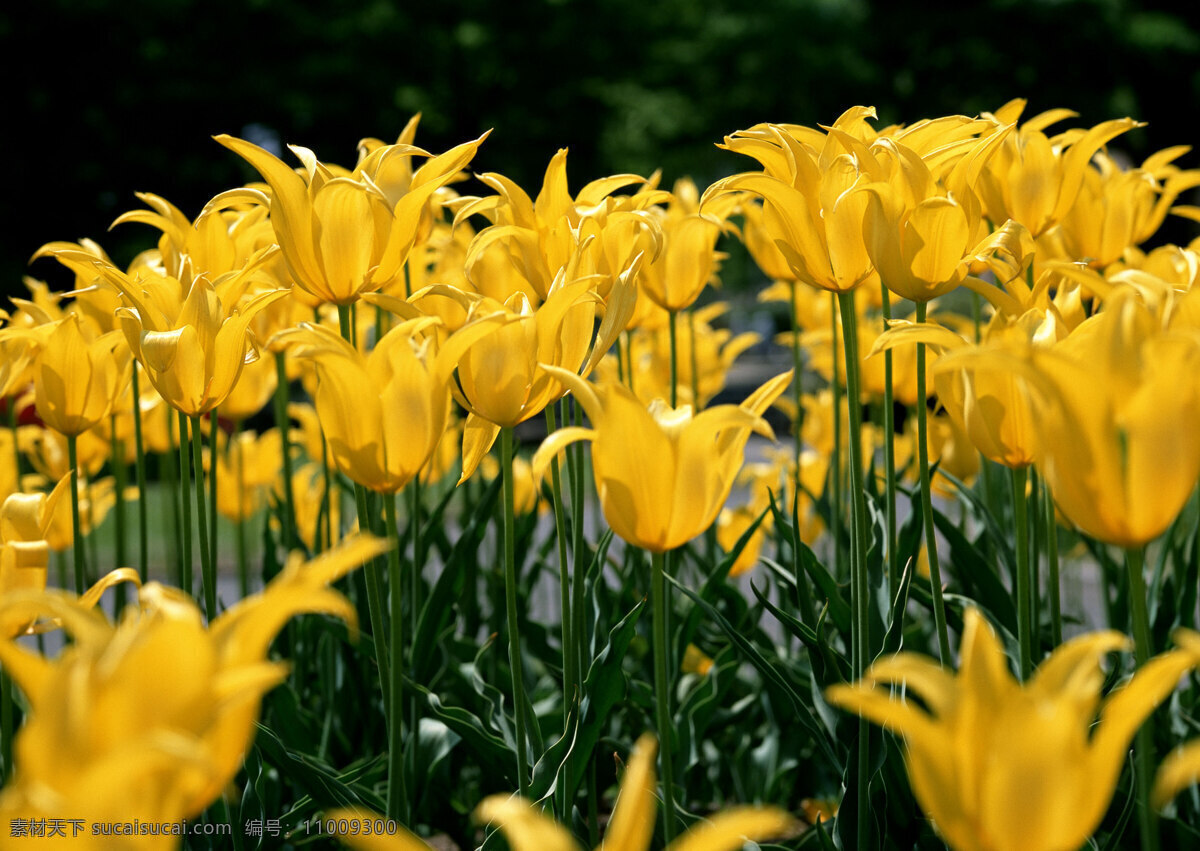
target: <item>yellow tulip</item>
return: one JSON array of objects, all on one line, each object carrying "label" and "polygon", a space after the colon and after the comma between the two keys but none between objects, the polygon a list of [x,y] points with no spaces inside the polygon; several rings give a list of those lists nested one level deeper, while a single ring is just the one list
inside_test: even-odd
[{"label": "yellow tulip", "polygon": [[704,215],[700,215],[695,185],[688,181],[677,184],[677,194],[673,193],[667,207],[657,218],[662,236],[662,248],[652,260],[644,266],[641,281],[641,293],[666,311],[678,311],[691,306],[707,284],[715,281],[719,263],[726,255],[715,250],[716,243],[722,232],[724,219],[738,201],[736,195],[725,195],[723,205],[710,203]]},{"label": "yellow tulip", "polygon": [[[335,480],[330,482],[330,499],[326,507],[325,500],[324,468],[317,463],[309,462],[298,467],[292,474],[293,507],[295,515],[295,530],[309,551],[325,550],[331,545],[326,539],[325,523],[328,523],[329,536],[336,541],[340,534],[341,513],[339,492]],[[276,478],[274,491],[277,501],[283,501],[282,478]],[[276,514],[271,514],[270,519],[271,528],[279,532]],[[279,458],[279,449],[275,448],[276,458]],[[328,507],[328,518],[323,514]]]},{"label": "yellow tulip", "polygon": [[216,454],[218,475],[217,511],[232,522],[246,521],[254,516],[264,505],[267,493],[279,477],[281,465],[280,431],[273,428],[259,435],[251,431],[240,431]]},{"label": "yellow tulip", "polygon": [[[412,247],[420,236],[427,207],[433,194],[458,175],[475,154],[487,134],[435,157],[407,144],[374,147],[352,174],[338,174],[329,166],[318,161],[312,151],[295,145],[291,148],[304,165],[303,176],[260,147],[223,134],[215,140],[239,155],[259,172],[270,187],[270,195],[254,189],[233,190],[216,197],[209,206],[248,201],[270,208],[271,221],[291,277],[296,284],[321,301],[342,305],[355,302],[361,293],[380,289],[403,277],[404,264]],[[396,161],[408,162],[413,155],[431,157],[406,180],[398,180],[392,168]],[[382,173],[388,177],[382,185],[375,181]]]},{"label": "yellow tulip", "polygon": [[[1162,808],[1185,788],[1200,781],[1200,739],[1196,739],[1178,747],[1162,762],[1156,776],[1152,797],[1153,805],[1157,808]],[[1176,644],[1200,659],[1200,634],[1192,630],[1181,628],[1175,631],[1172,636]]]},{"label": "yellow tulip", "polygon": [[[294,553],[281,574],[261,594],[242,600],[206,627],[193,599],[177,590],[152,583],[140,590],[140,613],[129,608],[115,625],[75,596],[59,591],[10,595],[0,605],[0,618],[42,615],[58,619],[74,640],[52,661],[10,639],[0,640],[0,661],[27,698],[30,712],[15,741],[16,769],[0,796],[0,826],[7,834],[13,818],[81,818],[93,824],[118,821],[172,822],[197,816],[230,784],[252,740],[262,696],[286,677],[287,665],[266,661],[269,644],[288,619],[302,612],[334,614],[355,628],[354,606],[328,585],[387,548],[381,541],[357,539],[306,564]],[[111,848],[111,838],[67,837],[60,842],[83,848]]]},{"label": "yellow tulip", "polygon": [[[533,200],[514,182],[500,174],[482,173],[476,177],[499,194],[495,196],[466,198],[454,217],[456,226],[473,215],[484,215],[495,224],[478,232],[471,244],[464,262],[467,277],[477,291],[503,303],[520,291],[534,304],[546,298],[558,277],[571,268],[568,279],[597,274],[597,290],[605,300],[616,279],[625,273],[637,255],[657,256],[660,238],[657,217],[646,209],[670,194],[656,190],[642,177],[631,174],[613,175],[590,182],[572,197],[568,185],[566,170],[567,149],[560,149],[548,164],[538,196]],[[635,183],[644,187],[632,197],[617,197],[611,193]]]},{"label": "yellow tulip", "polygon": [[[50,519],[69,486],[69,475],[60,481],[50,495],[14,493],[8,496],[0,507],[0,603],[11,594],[23,591],[37,591],[45,588],[50,549],[46,540]],[[31,618],[16,614],[0,616],[0,639],[10,639],[25,632],[32,622]]]},{"label": "yellow tulip", "polygon": [[[648,851],[653,833],[657,805],[654,764],[657,748],[654,736],[647,734],[639,739],[625,769],[615,807],[603,842],[596,851],[606,848],[618,851]],[[786,812],[775,808],[742,806],[716,813],[681,836],[669,847],[669,851],[738,851],[747,840],[766,839],[795,831],[797,824]],[[494,795],[481,802],[475,813],[476,820],[496,825],[503,831],[512,851],[580,851],[571,835],[533,804],[516,796]],[[430,846],[400,826],[395,835],[370,835],[346,832],[338,834],[340,840],[357,851],[430,851]],[[338,809],[325,813],[325,822],[344,820],[354,825],[383,819],[377,813],[360,809]]]},{"label": "yellow tulip", "polygon": [[1200,478],[1200,445],[1195,441],[1192,424],[1200,420],[1200,388],[1193,379],[1200,371],[1200,338],[1186,330],[1162,330],[1161,322],[1130,287],[1120,287],[1106,299],[1104,308],[1054,347],[1030,351],[1028,368],[1020,357],[1011,359],[1034,393],[1034,422],[1038,425],[1037,466],[1051,487],[1058,507],[1075,525],[1094,538],[1126,548],[1140,546],[1159,536],[1177,516]]},{"label": "yellow tulip", "polygon": [[[1077,114],[1063,108],[1044,112],[1028,120],[1005,138],[996,153],[983,168],[976,186],[988,219],[995,223],[1011,219],[1021,224],[1036,238],[1045,233],[1068,213],[1078,196],[1090,161],[1099,149],[1118,135],[1141,125],[1129,118],[1107,121],[1085,131],[1075,129],[1049,139],[1043,131],[1046,127]],[[997,124],[1010,125],[1018,119],[1025,105],[1024,100],[1015,100],[998,110]]]},{"label": "yellow tulip", "polygon": [[[908,652],[875,662],[857,684],[833,686],[825,694],[831,703],[866,718],[904,737],[908,772],[915,797],[946,842],[957,851],[1072,851],[1085,843],[1106,812],[1135,732],[1158,704],[1171,694],[1181,676],[1198,662],[1196,654],[1176,649],[1150,660],[1101,704],[1104,675],[1099,664],[1108,652],[1130,649],[1127,637],[1112,631],[1083,635],[1060,646],[1024,686],[1014,678],[999,640],[978,610],[967,609],[961,647],[961,666],[957,676],[932,660]],[[919,697],[920,703],[904,698],[907,692]]]},{"label": "yellow tulip", "polygon": [[313,359],[320,378],[315,400],[318,416],[327,436],[328,448],[339,470],[356,482],[378,493],[398,493],[427,464],[445,430],[450,402],[449,378],[463,352],[478,340],[493,332],[496,323],[486,319],[456,332],[433,354],[432,339],[422,335],[438,322],[429,318],[406,321],[389,331],[366,357],[327,328],[307,325],[288,337],[297,342],[296,356]]},{"label": "yellow tulip", "polygon": [[[18,427],[18,446],[37,473],[50,480],[57,481],[70,471],[66,437],[53,430],[35,425]],[[110,447],[108,440],[102,437],[96,428],[81,433],[77,441],[77,460],[80,473],[89,476],[94,476],[102,469],[109,455]]]},{"label": "yellow tulip", "polygon": [[[691,312],[681,323],[677,338],[678,402],[702,408],[724,389],[727,376],[737,357],[760,341],[759,334],[747,332],[733,336],[730,330],[714,328],[711,322],[728,310],[728,304],[716,302]],[[625,364],[626,384],[647,404],[655,398],[668,398],[670,390],[670,342],[668,329],[665,322],[652,327],[641,326],[628,333],[628,357]],[[597,368],[597,377],[603,381],[618,381],[620,375],[618,358],[610,353]],[[698,391],[699,399],[694,398],[693,390]]]},{"label": "yellow tulip", "polygon": [[1016,320],[998,312],[986,329],[984,344],[978,347],[962,346],[940,357],[934,369],[935,383],[939,397],[957,428],[965,433],[973,445],[988,459],[1010,468],[1026,467],[1035,461],[1038,450],[1038,434],[1029,397],[1020,378],[1007,365],[1007,357],[1025,350],[1031,345],[1050,345],[1066,330],[1041,311],[1031,310]]},{"label": "yellow tulip", "polygon": [[[799,141],[781,127],[774,124],[726,138],[725,148],[754,157],[762,163],[766,173],[743,173],[717,182],[705,192],[702,208],[706,210],[712,201],[727,192],[752,193],[763,197],[761,221],[751,212],[752,228],[760,229],[782,255],[790,270],[789,277],[832,292],[847,292],[877,278],[864,241],[863,219],[868,197],[853,190],[869,183],[875,160],[866,146],[844,131],[843,125],[854,117],[847,112],[821,140],[819,148]],[[778,273],[777,258],[760,249],[767,263],[765,268]]]},{"label": "yellow tulip", "polygon": [[569,388],[586,411],[594,428],[563,428],[546,438],[532,460],[535,474],[540,475],[559,451],[576,440],[592,440],[592,467],[605,519],[616,534],[627,542],[659,553],[677,548],[712,526],[727,498],[743,461],[743,451],[751,432],[773,436],[762,414],[786,387],[793,374],[789,371],[766,382],[739,406],[721,405],[693,415],[690,405],[671,410],[660,398],[647,407],[622,385],[593,386],[566,370],[546,367]]},{"label": "yellow tulip", "polygon": [[592,371],[624,327],[633,310],[637,295],[633,280],[641,263],[637,259],[616,280],[598,327],[599,297],[590,279],[570,279],[562,272],[536,311],[522,292],[515,293],[503,305],[488,298],[465,294],[448,287],[436,288],[439,292],[459,299],[475,318],[464,325],[463,332],[480,323],[487,323],[490,332],[476,336],[459,360],[454,397],[470,412],[464,427],[462,481],[468,479],[503,427],[512,427],[542,412],[545,407],[565,395],[566,388],[551,371],[562,367],[584,377]]},{"label": "yellow tulip", "polygon": [[128,356],[123,347],[119,348],[120,336],[117,332],[88,336],[81,326],[79,318],[72,314],[60,322],[46,339],[33,364],[37,414],[46,425],[63,435],[76,437],[91,428],[108,415],[113,399],[118,397],[128,376]]},{"label": "yellow tulip", "polygon": [[[654,765],[657,748],[655,738],[648,734],[639,739],[625,769],[616,803],[601,847],[623,851],[648,851],[654,831],[657,803]],[[787,813],[776,808],[740,806],[713,814],[676,839],[668,848],[674,851],[736,851],[748,840],[759,840],[778,836],[794,829],[795,822]],[[481,802],[475,813],[477,820],[499,826],[514,851],[578,851],[578,847],[569,833],[541,812],[540,808],[521,798],[495,794]]]},{"label": "yellow tulip", "polygon": [[1006,136],[1000,133],[980,141],[940,180],[937,170],[910,149],[893,140],[880,140],[876,155],[881,176],[859,188],[865,207],[861,220],[866,250],[884,284],[898,296],[918,302],[928,302],[964,283],[973,264],[985,262],[998,252],[1012,254],[1020,243],[1020,232],[1008,224],[990,235],[974,185],[980,169]]},{"label": "yellow tulip", "polygon": [[1094,268],[1101,269],[1118,260],[1128,247],[1139,245],[1154,235],[1161,225],[1171,205],[1181,193],[1200,185],[1200,170],[1181,170],[1170,162],[1190,150],[1185,145],[1158,152],[1146,160],[1141,167],[1124,170],[1108,155],[1099,152],[1094,158],[1095,167],[1086,167],[1080,191],[1075,201],[1060,222],[1061,239],[1067,259],[1087,261]]}]

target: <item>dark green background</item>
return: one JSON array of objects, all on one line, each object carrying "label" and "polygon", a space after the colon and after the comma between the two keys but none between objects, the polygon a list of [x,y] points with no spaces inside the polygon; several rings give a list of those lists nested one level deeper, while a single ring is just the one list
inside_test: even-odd
[{"label": "dark green background", "polygon": [[[1200,13],[1130,0],[992,0],[942,12],[895,3],[842,0],[759,0],[753,4],[686,0],[536,0],[411,3],[266,0],[43,0],[6,6],[0,14],[0,54],[7,94],[1,143],[9,180],[3,205],[0,271],[4,292],[19,292],[28,256],[45,240],[96,237],[123,263],[151,241],[151,230],[136,225],[105,233],[115,216],[137,205],[135,190],[161,193],[193,217],[209,197],[252,176],[239,159],[209,139],[215,133],[244,134],[253,123],[315,150],[322,159],[352,166],[359,137],[393,139],[413,111],[425,113],[417,141],[435,152],[494,127],[475,162],[478,169],[501,171],[534,188],[555,149],[569,145],[572,188],[606,172],[663,170],[666,182],[688,173],[703,185],[750,162],[712,147],[725,134],[760,121],[827,123],[848,105],[874,104],[886,122],[994,108],[1015,95],[1030,99],[1028,114],[1058,105],[1075,108],[1087,124],[1127,114],[1151,123],[1122,142],[1136,158],[1167,145],[1193,143],[1200,98]],[[40,261],[32,271],[59,286],[70,285],[51,261]],[[1169,236],[1186,240],[1194,231],[1178,225]],[[1200,166],[1196,153],[1182,162]]]}]

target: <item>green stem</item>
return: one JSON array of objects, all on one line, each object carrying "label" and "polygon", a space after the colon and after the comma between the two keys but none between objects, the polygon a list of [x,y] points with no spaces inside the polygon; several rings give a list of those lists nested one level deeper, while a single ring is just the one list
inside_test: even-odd
[{"label": "green stem", "polygon": [[518,786],[520,797],[528,797],[528,761],[525,717],[526,702],[520,634],[515,553],[513,446],[513,430],[510,426],[501,429],[504,500],[504,551],[505,587],[509,642],[509,657],[512,680],[518,771]]},{"label": "green stem", "polygon": [[179,488],[181,507],[181,524],[183,535],[181,585],[182,590],[189,595],[193,594],[192,532],[190,467],[189,460],[188,417],[181,411],[177,411],[176,419],[179,427]]},{"label": "green stem", "polygon": [[[551,488],[560,567],[560,585],[561,637],[563,673],[563,716],[565,725],[570,715],[570,709],[577,698],[578,678],[576,666],[576,651],[574,647],[571,619],[570,566],[568,556],[567,538],[568,532],[562,495],[561,475],[557,457],[551,460]],[[545,410],[547,433],[551,435],[558,429],[553,405],[548,405]]]},{"label": "green stem", "polygon": [[[125,492],[127,477],[124,444],[117,436],[117,417],[114,413],[110,420],[110,460],[114,481],[114,567],[119,568],[127,566],[126,517],[126,507]],[[126,588],[123,582],[115,590],[115,605],[114,612],[119,613],[125,608]]]},{"label": "green stem", "polygon": [[[275,353],[277,384],[274,396],[274,418],[281,440],[284,507],[281,538],[285,554],[290,551],[296,538],[295,528],[294,497],[292,479],[292,466],[289,435],[290,423],[287,410],[288,396],[288,384],[286,370],[285,352],[280,351]],[[342,336],[347,337],[346,325],[343,316],[346,307],[339,305],[339,320],[343,321]]]},{"label": "green stem", "polygon": [[[586,613],[586,583],[587,563],[584,543],[585,495],[584,442],[578,442],[568,447],[568,471],[571,494],[572,538],[572,552],[574,563],[572,598],[572,634],[577,652],[576,669],[580,684],[586,678],[589,661],[587,657],[588,641]],[[572,397],[570,405],[573,426],[580,426],[582,422],[579,406]],[[563,419],[566,423],[566,410],[564,406]]]},{"label": "green stem", "polygon": [[799,340],[800,332],[797,318],[798,304],[797,288],[801,285],[798,281],[793,281],[790,290],[792,328],[791,347],[794,375],[792,385],[793,403],[795,407],[794,430],[794,481],[796,493],[800,490],[800,482],[802,447],[801,438],[802,408],[802,390],[803,362]]},{"label": "green stem", "polygon": [[79,500],[78,483],[77,436],[67,435],[68,459],[70,471],[70,488],[72,519],[72,547],[74,559],[74,568],[76,593],[82,595],[86,588],[86,570]]},{"label": "green stem", "polygon": [[[391,718],[391,679],[386,627],[383,609],[383,595],[379,559],[375,558],[365,565],[368,609],[382,692],[386,714]],[[355,496],[359,522],[360,533],[369,533],[372,527],[370,511],[368,507],[366,490],[361,484],[355,483]]]},{"label": "green stem", "polygon": [[170,524],[170,534],[168,538],[170,549],[170,561],[174,567],[174,580],[177,588],[184,589],[185,572],[181,544],[182,536],[182,528],[180,498],[180,489],[178,485],[178,449],[173,458],[169,446],[179,447],[175,437],[177,418],[167,413],[168,451],[157,457],[160,477],[165,478],[170,502],[168,517]]},{"label": "green stem", "polygon": [[201,427],[202,415],[191,417],[192,427],[192,449],[196,495],[196,510],[198,525],[198,536],[202,574],[202,587],[206,614],[210,625],[217,616],[216,599],[216,579],[212,555],[209,546],[206,500],[203,464]]},{"label": "green stem", "polygon": [[216,408],[210,412],[210,452],[211,460],[209,472],[208,515],[211,520],[211,524],[209,532],[209,550],[211,561],[215,569],[219,563],[218,554],[217,504],[218,486],[218,473],[217,454],[219,445],[218,440],[219,423]]},{"label": "green stem", "polygon": [[[886,493],[887,556],[889,596],[893,595],[899,583],[900,575],[899,555],[897,551],[897,507],[894,438],[895,429],[893,385],[893,353],[889,348],[884,355],[884,397],[883,406],[885,479]],[[890,293],[886,286],[881,285],[882,308],[885,330],[891,317]]]},{"label": "green stem", "polygon": [[831,350],[832,354],[831,389],[833,437],[833,455],[830,465],[831,487],[831,518],[830,529],[832,533],[834,546],[834,573],[840,582],[844,576],[843,567],[842,529],[844,518],[842,499],[842,441],[840,412],[841,404],[841,395],[838,350],[839,341],[837,295],[831,292]]},{"label": "green stem", "polygon": [[[411,634],[410,639],[411,643],[410,658],[415,666],[415,656],[411,656],[416,652],[420,616],[423,603],[422,573],[424,564],[422,550],[421,503],[422,487],[419,474],[412,479],[408,487],[410,498],[410,522],[413,545],[411,569],[409,573],[410,589]],[[409,729],[414,732],[418,729],[419,719],[418,715],[419,705],[415,692],[410,698]],[[393,596],[393,606],[397,601]],[[385,502],[392,501],[385,497]],[[393,658],[401,659],[393,654]]]},{"label": "green stem", "polygon": [[228,443],[228,450],[232,455],[235,465],[234,475],[236,479],[237,507],[237,521],[235,525],[237,567],[240,595],[243,599],[249,595],[249,585],[248,562],[246,548],[245,521],[246,508],[245,503],[245,488],[244,453],[238,439],[241,429],[241,421],[235,423],[233,432]]},{"label": "green stem", "polygon": [[[1155,813],[1150,802],[1151,786],[1153,782],[1155,761],[1153,715],[1149,715],[1140,728],[1135,739],[1135,773],[1139,802],[1138,812],[1141,847],[1144,851],[1155,851],[1160,845]],[[1126,559],[1130,600],[1130,611],[1134,641],[1135,659],[1139,668],[1145,665],[1154,652],[1147,608],[1147,594],[1144,576],[1144,546],[1126,548]]]},{"label": "green stem", "polygon": [[[332,549],[335,544],[333,536],[333,520],[332,516],[333,498],[333,486],[326,438],[322,430],[321,435],[322,467],[323,480],[322,513],[324,520],[324,533],[323,550]],[[339,518],[341,513],[339,499]]]},{"label": "green stem", "polygon": [[[843,331],[849,417],[849,455],[852,523],[851,604],[853,615],[851,640],[852,648],[852,665],[856,676],[862,677],[871,658],[869,620],[869,580],[866,562],[866,512],[862,449],[862,411],[859,372],[857,317],[853,291],[837,293]],[[869,811],[868,782],[870,757],[868,745],[869,727],[865,718],[860,718],[858,728],[856,803],[856,832],[859,848],[867,848],[869,840]]]},{"label": "green stem", "polygon": [[[931,591],[933,600],[935,626],[937,633],[940,661],[943,666],[948,665],[951,658],[939,560],[937,551],[935,526],[933,513],[928,451],[927,423],[928,415],[927,404],[926,347],[924,343],[917,343],[917,371],[918,383],[917,402],[918,424],[918,449],[922,506],[925,540],[930,570]],[[927,302],[916,302],[916,321],[923,324],[926,320]]]},{"label": "green stem", "polygon": [[[376,557],[365,566],[368,608],[386,716],[391,719],[391,670],[384,613],[380,560]],[[355,481],[354,490],[360,533],[369,533],[372,528],[371,516],[365,487]],[[339,324],[341,335],[345,341],[354,346],[350,307],[346,305],[338,305]],[[281,426],[284,448],[285,474],[290,484],[290,460],[287,444],[286,430]],[[287,513],[291,517],[290,486],[284,493],[288,500]],[[277,354],[277,368],[282,369],[282,354]],[[280,417],[278,400],[275,415]],[[403,661],[396,659],[397,668]],[[284,423],[287,419],[285,414],[282,418]]]},{"label": "green stem", "polygon": [[6,671],[0,668],[0,780],[5,782],[12,776],[13,760],[14,708],[12,682]]},{"label": "green stem", "polygon": [[678,362],[677,339],[677,311],[671,310],[669,314],[668,328],[669,332],[670,369],[669,373],[670,389],[670,404],[672,408],[678,407]]},{"label": "green stem", "polygon": [[1052,642],[1054,647],[1061,645],[1063,641],[1060,582],[1056,511],[1052,493],[1048,482],[1043,477],[1043,500],[1045,512],[1045,531],[1048,562],[1048,589],[1051,613]]},{"label": "green stem", "polygon": [[1011,471],[1013,508],[1016,543],[1017,569],[1015,580],[1020,674],[1023,681],[1027,681],[1032,673],[1032,620],[1031,601],[1032,568],[1030,561],[1026,496],[1026,468],[1017,466]]},{"label": "green stem", "polygon": [[394,663],[391,669],[389,719],[388,723],[389,741],[387,815],[403,823],[409,823],[408,808],[408,796],[404,771],[403,748],[403,669],[402,582],[395,500],[395,494],[386,494],[383,498],[387,536],[391,545],[388,554],[390,604],[391,608],[390,627],[390,656]]},{"label": "green stem", "polygon": [[136,476],[138,488],[138,520],[139,538],[138,569],[141,580],[144,584],[148,578],[148,500],[146,464],[143,435],[143,425],[140,407],[139,364],[135,361],[132,367],[132,384],[134,428],[136,447]]},{"label": "green stem", "polygon": [[653,552],[651,556],[652,564],[651,591],[653,623],[653,642],[656,707],[656,723],[658,728],[660,771],[662,777],[664,806],[663,815],[664,844],[670,846],[675,836],[676,809],[673,770],[672,728],[670,703],[671,691],[668,675],[667,607],[665,573],[665,553]]}]

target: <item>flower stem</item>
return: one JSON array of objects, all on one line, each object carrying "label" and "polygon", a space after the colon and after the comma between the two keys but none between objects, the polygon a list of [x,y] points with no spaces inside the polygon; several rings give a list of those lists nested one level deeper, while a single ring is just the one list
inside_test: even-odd
[{"label": "flower stem", "polygon": [[667,604],[665,574],[665,553],[653,552],[651,556],[652,564],[651,591],[653,623],[653,647],[656,702],[656,723],[658,728],[660,764],[664,799],[663,823],[664,841],[668,847],[675,837],[675,820],[676,812],[673,776],[672,728],[670,703],[671,689],[668,674]]},{"label": "flower stem", "polygon": [[520,797],[528,797],[528,765],[526,729],[525,721],[526,701],[520,636],[515,551],[513,448],[513,427],[505,427],[501,429],[504,502],[504,549],[505,587],[509,640],[509,657],[512,680],[518,772],[518,786]]},{"label": "flower stem", "polygon": [[82,595],[86,588],[86,569],[79,500],[78,481],[77,436],[67,435],[68,459],[70,471],[70,487],[72,518],[72,548],[74,560],[74,568],[76,593]]},{"label": "flower stem", "polygon": [[[383,610],[383,596],[379,561],[376,557],[365,565],[368,609],[381,686],[386,716],[391,719],[391,680],[386,628]],[[371,532],[371,513],[368,507],[366,490],[361,484],[355,483],[355,494],[360,532]]]},{"label": "flower stem", "polygon": [[201,425],[202,415],[191,417],[192,423],[192,450],[194,469],[196,496],[196,510],[198,525],[198,538],[201,561],[202,577],[202,588],[207,619],[211,624],[217,615],[216,602],[216,579],[212,555],[209,545],[203,463]]},{"label": "flower stem", "polygon": [[[114,568],[127,567],[126,514],[125,492],[127,477],[124,443],[117,436],[117,415],[112,413],[110,421],[110,465],[113,473],[115,502],[113,510],[115,527],[114,532]],[[115,612],[119,613],[124,609],[126,596],[125,584],[121,583],[115,590]]]},{"label": "flower stem", "polygon": [[188,416],[181,411],[177,411],[177,420],[179,428],[179,489],[181,505],[182,552],[181,589],[190,596],[193,592],[192,535],[189,450],[188,429]]},{"label": "flower stem", "polygon": [[[883,404],[884,450],[886,493],[887,555],[889,597],[894,594],[900,580],[900,568],[897,547],[897,508],[894,442],[895,428],[893,386],[893,352],[889,349],[884,354],[884,399]],[[890,292],[886,286],[881,285],[882,308],[885,330],[891,317]]]},{"label": "flower stem", "polygon": [[670,389],[670,404],[672,408],[678,407],[678,362],[677,339],[677,311],[673,310],[669,312],[668,328],[669,332],[670,369],[669,373]]},{"label": "flower stem", "polygon": [[138,572],[143,584],[148,580],[148,501],[146,463],[143,436],[143,427],[140,407],[139,364],[134,360],[132,371],[133,416],[136,447],[136,476],[139,497],[138,504],[138,525],[139,533]]},{"label": "flower stem", "polygon": [[1048,589],[1051,613],[1052,644],[1057,648],[1063,642],[1057,533],[1057,522],[1054,500],[1049,484],[1043,477],[1046,545],[1048,560]]},{"label": "flower stem", "polygon": [[233,460],[237,499],[237,520],[235,524],[237,568],[240,595],[243,599],[249,595],[249,580],[245,533],[245,517],[246,513],[245,496],[245,487],[244,454],[238,440],[242,423],[236,421],[228,445],[227,451]]},{"label": "flower stem", "polygon": [[[949,664],[951,653],[949,643],[939,558],[937,552],[935,527],[933,514],[928,452],[927,421],[926,344],[917,343],[917,371],[918,383],[917,402],[918,424],[918,448],[924,533],[930,570],[931,589],[939,651],[939,660],[943,666]],[[921,323],[926,322],[927,308],[926,302],[916,302],[916,322]]]},{"label": "flower stem", "polygon": [[[294,497],[292,479],[292,464],[290,450],[289,429],[290,425],[287,411],[288,395],[288,384],[286,372],[285,352],[279,351],[274,354],[277,374],[277,383],[273,403],[274,418],[281,439],[284,508],[281,537],[285,555],[292,547],[296,537],[295,528]],[[339,320],[343,318],[344,306],[339,306]],[[348,334],[344,324],[342,332],[344,338]]]},{"label": "flower stem", "polygon": [[844,576],[843,569],[842,527],[844,519],[842,500],[842,440],[840,411],[841,405],[841,394],[838,351],[839,330],[837,300],[837,295],[831,292],[831,344],[832,360],[830,389],[833,415],[833,454],[830,465],[831,487],[831,517],[830,530],[833,536],[834,552],[834,573],[840,582]]},{"label": "flower stem", "polygon": [[[578,684],[576,662],[571,620],[570,566],[568,556],[567,538],[568,532],[562,495],[561,475],[557,457],[551,459],[551,488],[560,566],[561,643],[562,648],[564,725],[568,719],[571,706],[577,698],[576,691]],[[544,409],[548,434],[553,434],[558,428],[553,404]]]},{"label": "flower stem", "polygon": [[[1155,851],[1160,846],[1155,813],[1150,802],[1150,796],[1155,764],[1153,715],[1150,714],[1139,729],[1135,741],[1135,773],[1138,795],[1139,834],[1143,851]],[[1144,546],[1126,548],[1126,558],[1135,659],[1139,668],[1146,664],[1153,653],[1152,640],[1147,608],[1147,592],[1143,574],[1145,553]]]},{"label": "flower stem", "polygon": [[211,524],[209,531],[209,551],[214,570],[219,563],[218,554],[217,504],[218,486],[218,473],[217,454],[219,445],[218,440],[218,431],[219,425],[217,411],[215,407],[210,413],[210,453],[211,459],[209,472],[208,509],[208,514]]},{"label": "flower stem", "polygon": [[403,665],[402,582],[395,499],[395,494],[385,494],[383,498],[387,536],[391,545],[388,552],[390,607],[390,656],[392,661],[390,687],[390,709],[388,715],[389,746],[387,811],[389,817],[409,824],[408,808],[409,804],[404,772],[403,747]]},{"label": "flower stem", "polygon": [[[869,580],[866,562],[866,513],[862,450],[862,411],[859,374],[857,319],[854,291],[836,293],[843,331],[850,432],[848,436],[852,530],[851,563],[851,604],[853,615],[851,635],[852,666],[856,676],[862,677],[871,657],[869,621]],[[859,848],[869,847],[869,810],[868,783],[870,756],[868,747],[869,729],[867,720],[860,717],[858,731],[856,801],[856,832]]]},{"label": "flower stem", "polygon": [[1020,674],[1023,681],[1027,681],[1032,673],[1032,627],[1031,594],[1032,575],[1028,539],[1028,523],[1026,497],[1026,468],[1016,467],[1011,470],[1013,508],[1016,539],[1017,570],[1015,580]]}]

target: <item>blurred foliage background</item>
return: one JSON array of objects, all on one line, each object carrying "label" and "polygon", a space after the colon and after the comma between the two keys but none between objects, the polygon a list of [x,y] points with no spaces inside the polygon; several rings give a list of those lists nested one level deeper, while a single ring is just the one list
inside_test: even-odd
[{"label": "blurred foliage background", "polygon": [[[1077,110],[1088,125],[1128,114],[1151,123],[1122,141],[1135,160],[1168,145],[1196,143],[1194,118],[1200,111],[1200,5],[1112,0],[984,0],[938,14],[884,0],[528,0],[419,3],[301,0],[39,0],[5,4],[0,13],[0,53],[7,93],[0,144],[13,179],[1,210],[0,271],[4,293],[22,293],[21,276],[61,274],[50,261],[29,270],[27,258],[46,240],[96,238],[123,264],[153,240],[149,228],[127,227],[104,233],[117,214],[138,205],[134,191],[161,193],[192,217],[212,194],[251,178],[245,165],[209,138],[224,131],[263,143],[298,143],[314,149],[323,160],[353,165],[357,140],[368,135],[392,141],[413,111],[424,113],[416,143],[436,152],[494,127],[475,162],[476,169],[501,171],[535,190],[554,150],[569,145],[572,188],[602,174],[663,168],[665,183],[690,174],[701,186],[748,163],[713,146],[726,134],[758,122],[830,123],[848,105],[875,104],[884,123],[995,108],[1014,96],[1029,99],[1027,115],[1059,105]],[[1166,238],[1189,239],[1187,226]],[[1196,167],[1195,152],[1180,163]]]}]

